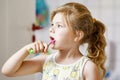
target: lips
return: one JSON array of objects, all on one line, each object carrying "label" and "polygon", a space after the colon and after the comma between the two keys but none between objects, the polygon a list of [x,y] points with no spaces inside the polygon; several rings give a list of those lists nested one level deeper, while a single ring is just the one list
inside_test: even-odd
[{"label": "lips", "polygon": [[54,38],[50,36],[50,43],[48,44],[54,44],[55,43],[55,39]]},{"label": "lips", "polygon": [[51,36],[50,35],[50,40],[54,40],[55,39]]}]

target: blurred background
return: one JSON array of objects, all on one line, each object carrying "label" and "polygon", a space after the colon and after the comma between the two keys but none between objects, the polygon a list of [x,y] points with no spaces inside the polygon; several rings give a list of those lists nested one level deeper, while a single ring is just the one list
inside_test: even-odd
[{"label": "blurred background", "polygon": [[[1,70],[2,66],[9,57],[22,47],[27,44],[35,41],[40,39],[42,40],[49,41],[48,38],[48,32],[49,24],[46,25],[39,23],[36,18],[39,17],[36,11],[36,0],[0,0],[0,68]],[[107,58],[106,65],[107,73],[105,79],[106,80],[120,80],[120,74],[119,70],[120,64],[120,48],[120,36],[119,38],[120,30],[120,26],[119,28],[120,22],[120,0],[38,0],[41,1],[45,1],[45,4],[47,8],[46,11],[48,11],[47,17],[49,17],[49,15],[53,9],[54,10],[57,7],[67,2],[73,1],[75,2],[79,2],[87,6],[88,8],[91,12],[94,18],[95,18],[103,22],[106,26],[106,31],[105,35],[107,40],[107,45],[106,52]],[[0,73],[0,80],[39,80],[40,76],[40,74],[34,74],[32,75],[19,77],[13,78],[6,77]],[[43,26],[38,28],[39,24]],[[29,56],[27,57],[33,57],[33,55]],[[40,14],[42,13],[37,12]],[[48,22],[49,23],[49,19]]]}]

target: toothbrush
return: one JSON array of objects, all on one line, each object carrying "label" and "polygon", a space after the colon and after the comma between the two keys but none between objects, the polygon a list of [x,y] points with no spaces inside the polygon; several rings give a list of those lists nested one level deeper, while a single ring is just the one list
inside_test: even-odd
[{"label": "toothbrush", "polygon": [[55,42],[55,40],[51,40],[48,45],[56,43]]},{"label": "toothbrush", "polygon": [[[27,51],[29,51],[29,54],[34,54],[36,52],[32,49],[34,48],[31,48]],[[55,40],[51,40],[48,45],[48,46],[55,43]]]}]

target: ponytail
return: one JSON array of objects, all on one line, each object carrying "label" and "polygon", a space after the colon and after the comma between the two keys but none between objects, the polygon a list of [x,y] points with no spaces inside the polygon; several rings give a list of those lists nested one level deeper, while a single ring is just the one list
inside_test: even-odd
[{"label": "ponytail", "polygon": [[88,51],[88,55],[87,55],[98,67],[102,72],[103,74],[103,78],[105,75],[106,71],[104,65],[106,59],[105,52],[106,41],[104,36],[105,28],[104,24],[99,21],[98,21],[94,19],[93,20],[93,27],[94,25],[93,29],[94,28],[92,33],[90,37],[90,39],[88,43],[88,49],[87,47]]}]

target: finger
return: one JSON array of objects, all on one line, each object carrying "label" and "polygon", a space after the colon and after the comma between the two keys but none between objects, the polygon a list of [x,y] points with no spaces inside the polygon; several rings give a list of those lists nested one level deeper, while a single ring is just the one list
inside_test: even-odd
[{"label": "finger", "polygon": [[44,41],[43,43],[44,47],[44,52],[47,53],[48,51],[48,43],[47,45]]},{"label": "finger", "polygon": [[38,53],[38,46],[37,42],[34,43],[35,49],[35,53]]},{"label": "finger", "polygon": [[39,46],[40,52],[42,52],[44,51],[44,46],[42,41],[39,41],[40,48]]},{"label": "finger", "polygon": [[37,42],[38,48],[38,52],[40,52],[40,41]]}]

